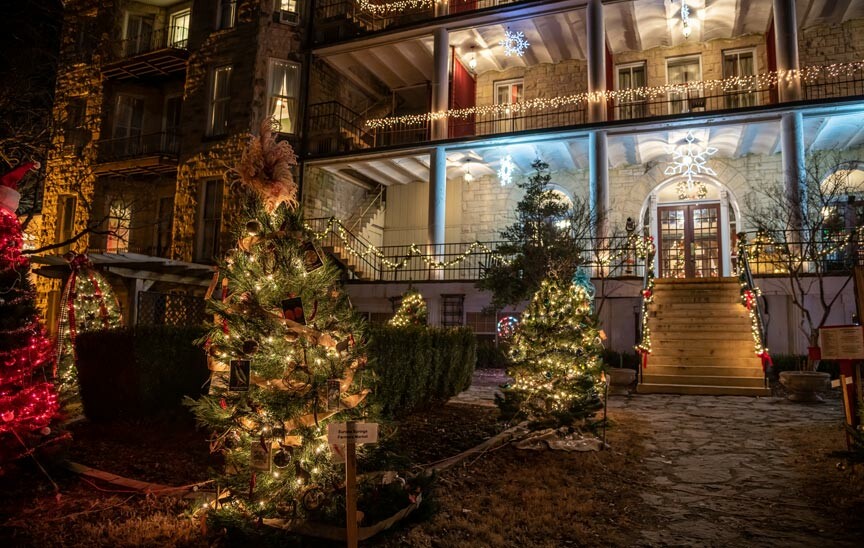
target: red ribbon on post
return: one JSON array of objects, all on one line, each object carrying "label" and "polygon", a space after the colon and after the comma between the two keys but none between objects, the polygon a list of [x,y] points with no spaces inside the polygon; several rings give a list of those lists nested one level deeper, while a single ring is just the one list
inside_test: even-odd
[{"label": "red ribbon on post", "polygon": [[745,305],[748,311],[752,310],[755,299],[754,293],[749,289],[744,292],[745,300]]}]

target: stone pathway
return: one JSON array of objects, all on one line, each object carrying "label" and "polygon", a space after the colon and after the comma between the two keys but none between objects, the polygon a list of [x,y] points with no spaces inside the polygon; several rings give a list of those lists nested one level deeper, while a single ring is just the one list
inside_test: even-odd
[{"label": "stone pathway", "polygon": [[[642,546],[774,546],[786,548],[812,546],[862,546],[861,541],[849,541],[829,518],[830,510],[819,508],[805,494],[804,485],[815,478],[803,477],[800,465],[807,457],[800,446],[790,446],[789,437],[814,427],[821,428],[818,432],[830,432],[842,423],[840,404],[835,401],[814,405],[796,405],[783,399],[724,396],[635,395],[609,398],[610,419],[622,423],[638,421],[639,429],[646,437],[644,467],[639,473],[645,482],[641,502],[656,519],[641,531]],[[450,401],[457,404],[494,406],[494,393],[507,379],[503,371],[476,371],[472,387]]]}]

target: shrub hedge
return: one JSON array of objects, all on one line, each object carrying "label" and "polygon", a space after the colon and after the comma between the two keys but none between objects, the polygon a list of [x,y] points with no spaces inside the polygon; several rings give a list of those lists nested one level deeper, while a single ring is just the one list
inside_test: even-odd
[{"label": "shrub hedge", "polygon": [[477,358],[477,342],[473,332],[466,328],[435,328],[417,327],[401,328],[382,326],[371,330],[368,352],[370,368],[375,376],[373,401],[379,405],[386,416],[395,417],[444,401],[469,387]]},{"label": "shrub hedge", "polygon": [[184,396],[198,397],[206,388],[209,374],[204,351],[193,342],[204,335],[205,329],[197,327],[156,326],[118,329],[83,333],[77,336],[75,342],[78,359],[77,366],[80,392],[85,415],[92,420],[107,420],[124,417],[140,417],[180,408]]}]

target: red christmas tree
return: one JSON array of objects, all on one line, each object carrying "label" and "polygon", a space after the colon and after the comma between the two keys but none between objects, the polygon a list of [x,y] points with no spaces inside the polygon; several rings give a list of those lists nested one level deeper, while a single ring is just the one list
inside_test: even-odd
[{"label": "red christmas tree", "polygon": [[39,442],[39,437],[50,435],[49,424],[58,411],[57,398],[52,380],[53,347],[40,322],[35,302],[35,292],[29,277],[30,269],[29,260],[21,254],[23,243],[21,227],[15,213],[19,196],[16,190],[17,182],[34,164],[27,164],[0,178],[0,274],[0,462],[21,454]]}]

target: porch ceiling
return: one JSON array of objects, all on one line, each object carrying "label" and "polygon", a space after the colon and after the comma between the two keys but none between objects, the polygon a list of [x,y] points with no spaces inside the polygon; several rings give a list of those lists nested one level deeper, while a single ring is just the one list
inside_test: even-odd
[{"label": "porch ceiling", "polygon": [[[533,142],[511,143],[477,146],[465,145],[448,149],[447,176],[449,180],[462,179],[467,171],[476,179],[496,175],[502,159],[509,154],[516,167],[516,176],[528,174],[535,159],[540,158],[549,164],[552,171],[578,171],[588,168],[588,142],[586,137],[556,138],[543,137]],[[370,159],[335,160],[320,164],[321,168],[351,182],[358,182],[357,173],[366,183],[375,182],[387,185],[426,182],[429,178],[429,155],[424,152],[405,152]],[[780,121],[757,122],[705,127],[692,130],[700,145],[716,147],[715,159],[743,157],[749,155],[772,155],[780,152]],[[685,128],[608,136],[609,167],[616,168],[668,161],[669,156],[666,146],[682,142],[688,133]],[[864,146],[864,118],[859,114],[805,117],[804,122],[805,145],[809,151],[853,149]]]}]

